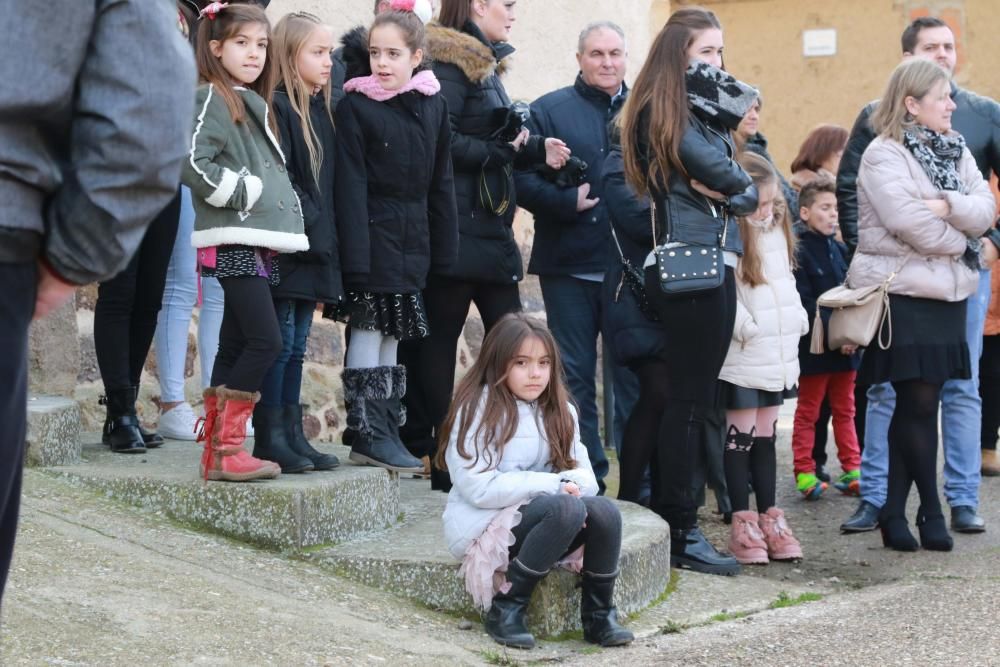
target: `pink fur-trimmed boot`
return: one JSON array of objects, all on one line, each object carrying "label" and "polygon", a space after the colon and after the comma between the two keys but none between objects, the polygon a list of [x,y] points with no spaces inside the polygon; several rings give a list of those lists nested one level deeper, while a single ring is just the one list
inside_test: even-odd
[{"label": "pink fur-trimmed boot", "polygon": [[788,525],[782,510],[772,506],[764,514],[760,514],[760,529],[763,533],[767,548],[768,556],[773,560],[788,560],[801,559],[803,555],[801,546]]},{"label": "pink fur-trimmed boot", "polygon": [[748,510],[733,513],[728,549],[740,564],[768,564],[768,547],[758,526],[758,513]]}]

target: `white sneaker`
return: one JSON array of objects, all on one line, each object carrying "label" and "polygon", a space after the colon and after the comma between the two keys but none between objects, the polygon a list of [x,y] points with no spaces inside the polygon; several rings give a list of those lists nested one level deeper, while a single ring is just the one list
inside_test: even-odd
[{"label": "white sneaker", "polygon": [[198,419],[192,408],[186,401],[163,413],[161,413],[157,430],[162,437],[169,439],[185,441],[196,441],[195,425]]}]

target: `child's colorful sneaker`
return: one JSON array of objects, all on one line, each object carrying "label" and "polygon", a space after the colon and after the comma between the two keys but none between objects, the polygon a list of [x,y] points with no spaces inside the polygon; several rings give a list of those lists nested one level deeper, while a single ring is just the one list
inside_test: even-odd
[{"label": "child's colorful sneaker", "polygon": [[848,471],[841,475],[835,483],[836,488],[846,495],[856,496],[860,496],[860,470],[856,470]]},{"label": "child's colorful sneaker", "polygon": [[824,482],[820,481],[814,473],[798,473],[796,477],[797,479],[797,490],[804,495],[805,500],[817,500],[827,488],[829,486]]}]

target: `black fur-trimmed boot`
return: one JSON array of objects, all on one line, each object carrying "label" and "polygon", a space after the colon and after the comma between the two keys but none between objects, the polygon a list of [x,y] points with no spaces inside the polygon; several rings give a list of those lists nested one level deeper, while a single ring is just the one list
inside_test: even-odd
[{"label": "black fur-trimmed boot", "polygon": [[398,439],[398,428],[393,429],[389,422],[389,416],[392,380],[392,367],[381,366],[369,368],[345,368],[342,375],[345,401],[348,405],[347,426],[358,432],[351,445],[350,461],[381,467],[391,471],[408,473],[423,471],[423,462],[411,455]]},{"label": "black fur-trimmed boot", "polygon": [[145,453],[147,449],[139,429],[133,392],[131,386],[119,389],[106,389],[106,394],[99,399],[99,404],[106,406],[107,413],[102,433],[102,442],[117,453]]},{"label": "black fur-trimmed boot", "polygon": [[584,572],[581,577],[581,617],[585,641],[606,647],[627,645],[635,639],[633,633],[618,623],[617,610],[613,603],[614,588],[618,573],[603,575]]},{"label": "black fur-trimmed boot", "polygon": [[511,586],[507,593],[499,593],[493,597],[491,606],[484,620],[484,629],[494,640],[503,645],[515,648],[530,649],[535,646],[534,638],[525,625],[525,617],[532,593],[539,582],[548,573],[539,573],[525,568],[515,557],[509,564],[506,577]]}]

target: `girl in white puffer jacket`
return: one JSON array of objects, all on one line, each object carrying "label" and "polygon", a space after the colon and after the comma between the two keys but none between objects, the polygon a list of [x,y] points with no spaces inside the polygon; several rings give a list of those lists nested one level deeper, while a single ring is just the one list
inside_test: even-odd
[{"label": "girl in white puffer jacket", "polygon": [[[733,512],[729,549],[739,562],[747,564],[802,558],[802,549],[786,523],[782,510],[775,507],[776,467],[775,443],[777,414],[785,398],[794,397],[799,374],[798,347],[800,337],[809,330],[809,317],[802,307],[793,272],[794,236],[784,202],[779,199],[777,174],[767,160],[746,152],[738,159],[759,190],[759,207],[752,215],[739,219],[744,251],[736,271],[738,302],[733,337],[720,376],[728,427],[723,463]],[[758,512],[750,511],[748,485],[751,472]]]}]

